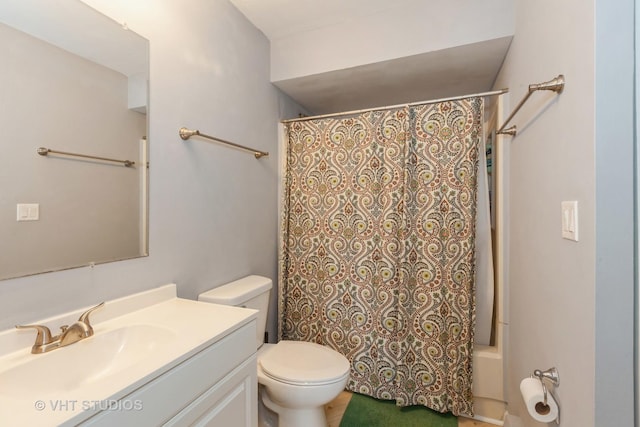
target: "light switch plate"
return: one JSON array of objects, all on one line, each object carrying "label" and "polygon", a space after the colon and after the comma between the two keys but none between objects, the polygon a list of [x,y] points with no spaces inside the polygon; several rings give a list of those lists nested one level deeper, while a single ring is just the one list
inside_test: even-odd
[{"label": "light switch plate", "polygon": [[578,242],[578,201],[561,201],[562,221],[562,238]]},{"label": "light switch plate", "polygon": [[19,203],[17,206],[17,221],[34,221],[39,220],[39,204],[30,204]]}]

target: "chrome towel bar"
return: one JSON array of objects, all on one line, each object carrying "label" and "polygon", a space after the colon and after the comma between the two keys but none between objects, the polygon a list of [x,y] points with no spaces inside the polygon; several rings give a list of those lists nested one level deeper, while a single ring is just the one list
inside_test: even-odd
[{"label": "chrome towel bar", "polygon": [[252,152],[256,159],[269,155],[269,153],[251,148],[238,144],[225,140],[202,133],[198,130],[191,130],[183,127],[179,129],[179,134],[181,138],[186,141],[192,136],[198,136],[225,144],[229,145],[233,147]]},{"label": "chrome towel bar", "polygon": [[125,166],[128,167],[135,165],[135,161],[126,160],[122,160],[103,157],[94,156],[68,152],[54,150],[43,147],[39,147],[37,150],[37,153],[42,156],[46,156],[51,153],[52,154],[59,154],[69,156],[85,158],[99,160],[121,163]]},{"label": "chrome towel bar", "polygon": [[537,84],[530,84],[527,93],[505,121],[501,127],[497,130],[496,134],[505,134],[515,136],[517,132],[517,129],[515,125],[505,129],[511,120],[529,98],[535,91],[542,90],[550,90],[559,94],[563,91],[565,83],[564,76],[561,74],[549,81]]}]

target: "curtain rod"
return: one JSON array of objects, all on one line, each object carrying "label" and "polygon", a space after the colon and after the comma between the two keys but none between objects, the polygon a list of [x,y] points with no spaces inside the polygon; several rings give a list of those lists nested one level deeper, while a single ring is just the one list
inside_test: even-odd
[{"label": "curtain rod", "polygon": [[459,100],[474,97],[483,97],[499,95],[509,92],[509,88],[504,88],[498,90],[473,94],[456,96],[452,97],[431,100],[409,103],[378,107],[336,113],[332,113],[321,115],[311,116],[292,119],[281,120],[280,123],[286,123],[311,120],[316,119],[350,115],[379,110],[385,110],[426,104],[430,104],[447,101]]}]

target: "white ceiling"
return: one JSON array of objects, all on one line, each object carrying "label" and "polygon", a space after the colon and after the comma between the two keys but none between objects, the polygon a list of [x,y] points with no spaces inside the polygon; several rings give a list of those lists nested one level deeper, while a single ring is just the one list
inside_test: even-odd
[{"label": "white ceiling", "polygon": [[377,13],[385,10],[408,6],[412,3],[424,0],[230,0],[247,18],[271,40],[310,30],[342,23],[356,17]]},{"label": "white ceiling", "polygon": [[[333,71],[273,82],[282,90],[313,114],[321,114],[412,102],[481,92],[491,90],[513,37],[503,37],[446,49]],[[298,33],[352,21],[364,16],[399,7],[409,7],[418,0],[230,0],[242,13],[271,40],[294,36]]]},{"label": "white ceiling", "polygon": [[[44,2],[40,0],[22,0],[18,1],[0,1],[0,22],[51,44],[128,76],[148,74],[148,41],[135,33],[126,29],[111,19],[82,2],[71,0],[58,0],[54,2]],[[80,33],[84,37],[77,37]]]}]

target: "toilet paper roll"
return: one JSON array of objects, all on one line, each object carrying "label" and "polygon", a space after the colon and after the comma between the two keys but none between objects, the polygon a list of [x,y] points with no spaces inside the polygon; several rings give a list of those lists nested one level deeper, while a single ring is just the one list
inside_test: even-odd
[{"label": "toilet paper roll", "polygon": [[540,422],[551,422],[557,419],[559,411],[557,403],[551,394],[547,389],[547,405],[544,404],[544,394],[541,382],[538,378],[524,378],[520,384],[520,391],[528,411],[532,418]]}]

